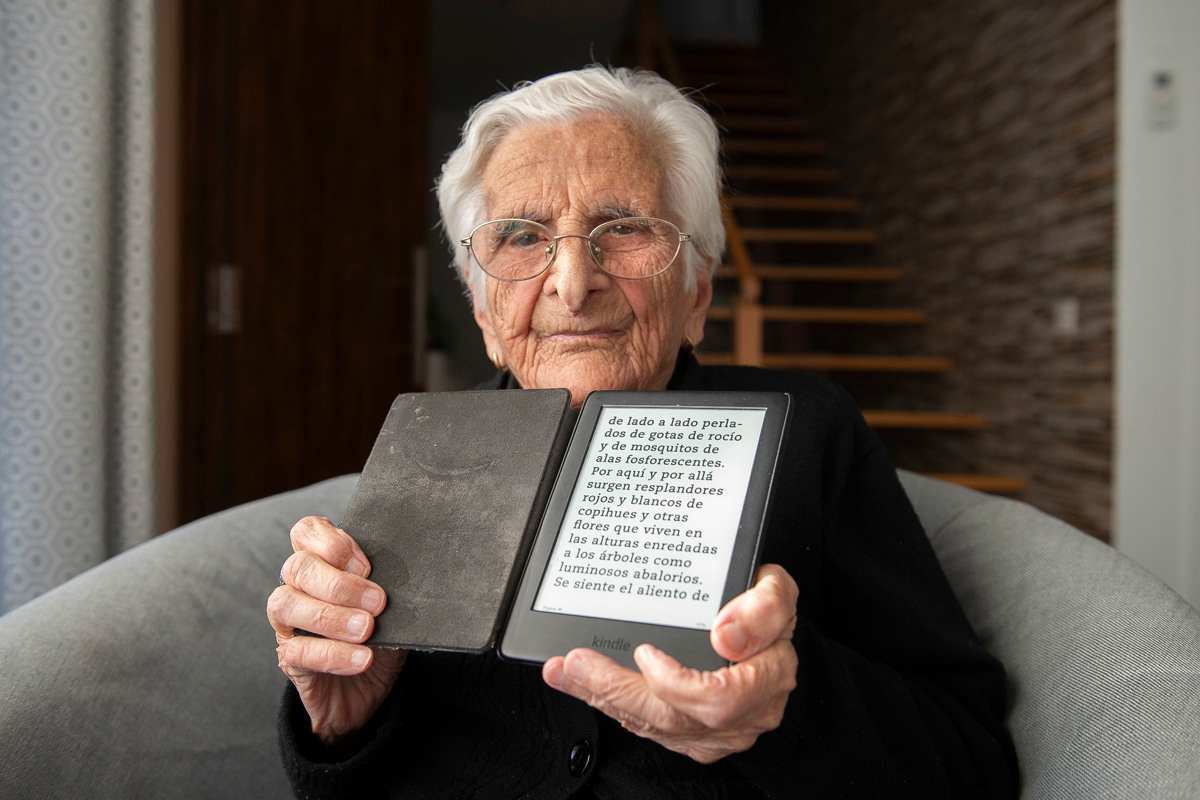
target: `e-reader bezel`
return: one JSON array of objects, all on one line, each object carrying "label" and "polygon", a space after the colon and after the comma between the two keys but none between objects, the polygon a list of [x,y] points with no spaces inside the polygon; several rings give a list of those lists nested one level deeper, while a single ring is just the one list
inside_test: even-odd
[{"label": "e-reader bezel", "polygon": [[[505,659],[536,664],[579,647],[593,648],[636,670],[632,652],[639,643],[650,642],[688,666],[700,669],[716,669],[729,664],[710,646],[710,629],[688,628],[534,610],[537,595],[547,568],[603,407],[632,408],[703,408],[764,409],[764,416],[719,607],[750,587],[767,519],[777,465],[783,443],[792,398],[786,392],[684,391],[657,392],[599,391],[589,394],[581,409],[536,536],[525,563],[498,652]],[[599,639],[613,646],[594,646]]]}]

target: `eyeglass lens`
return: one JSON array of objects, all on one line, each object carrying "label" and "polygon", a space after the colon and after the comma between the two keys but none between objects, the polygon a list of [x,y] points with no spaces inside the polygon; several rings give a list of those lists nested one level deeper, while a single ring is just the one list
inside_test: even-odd
[{"label": "eyeglass lens", "polygon": [[[672,264],[680,248],[680,233],[672,223],[651,218],[626,218],[605,223],[594,230],[590,237],[589,251],[596,264],[604,271],[617,277],[646,278],[662,272]],[[546,226],[527,220],[503,219],[486,223],[475,230],[471,237],[471,253],[481,268],[494,277],[505,280],[519,280],[533,277],[543,272],[552,260],[563,239],[556,239]]]}]

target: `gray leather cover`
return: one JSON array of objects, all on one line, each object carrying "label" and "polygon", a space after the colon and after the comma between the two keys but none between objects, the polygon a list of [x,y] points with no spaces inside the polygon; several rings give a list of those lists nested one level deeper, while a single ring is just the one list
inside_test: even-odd
[{"label": "gray leather cover", "polygon": [[370,644],[414,649],[482,652],[493,646],[564,451],[573,420],[567,390],[485,391],[403,394],[395,400],[365,466],[340,525],[357,540],[372,563],[372,578],[388,592],[388,606],[378,618]]}]

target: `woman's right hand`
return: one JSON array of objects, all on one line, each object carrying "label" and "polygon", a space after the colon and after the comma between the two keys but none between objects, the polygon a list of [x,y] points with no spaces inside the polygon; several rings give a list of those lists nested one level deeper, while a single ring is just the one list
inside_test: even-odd
[{"label": "woman's right hand", "polygon": [[[311,720],[313,733],[329,745],[362,727],[390,692],[407,654],[404,650],[375,650],[362,644],[371,635],[375,617],[384,609],[387,597],[380,586],[367,579],[371,567],[364,553],[351,536],[324,517],[307,516],[295,524],[290,533],[294,553],[286,559],[279,574],[283,582],[267,599],[267,616],[276,635],[278,666],[295,686]],[[325,637],[298,635],[298,629]]]}]

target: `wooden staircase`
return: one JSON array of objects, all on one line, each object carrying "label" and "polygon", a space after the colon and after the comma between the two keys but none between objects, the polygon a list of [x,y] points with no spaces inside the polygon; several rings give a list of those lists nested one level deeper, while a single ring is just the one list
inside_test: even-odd
[{"label": "wooden staircase", "polygon": [[[699,353],[702,363],[748,365],[860,375],[922,376],[950,372],[954,367],[951,359],[934,354],[807,351],[808,333],[769,336],[770,325],[782,325],[807,332],[826,327],[872,331],[885,343],[895,330],[928,323],[922,309],[866,306],[854,304],[820,305],[776,301],[799,286],[807,293],[821,287],[853,288],[899,281],[911,267],[872,264],[878,233],[862,224],[863,202],[842,192],[843,173],[829,162],[828,144],[816,136],[812,124],[797,114],[798,103],[761,51],[731,48],[693,49],[677,53],[663,37],[650,37],[639,48],[642,65],[659,70],[678,85],[703,89],[701,97],[724,130],[723,152],[729,189],[723,203],[729,257],[715,274],[716,290],[705,341],[729,342],[728,350]],[[986,428],[988,421],[978,414],[932,409],[865,409],[866,422],[880,431],[916,431],[936,435],[957,435]],[[986,492],[1015,495],[1023,490],[1025,481],[1015,476],[930,472],[930,476]]]}]

